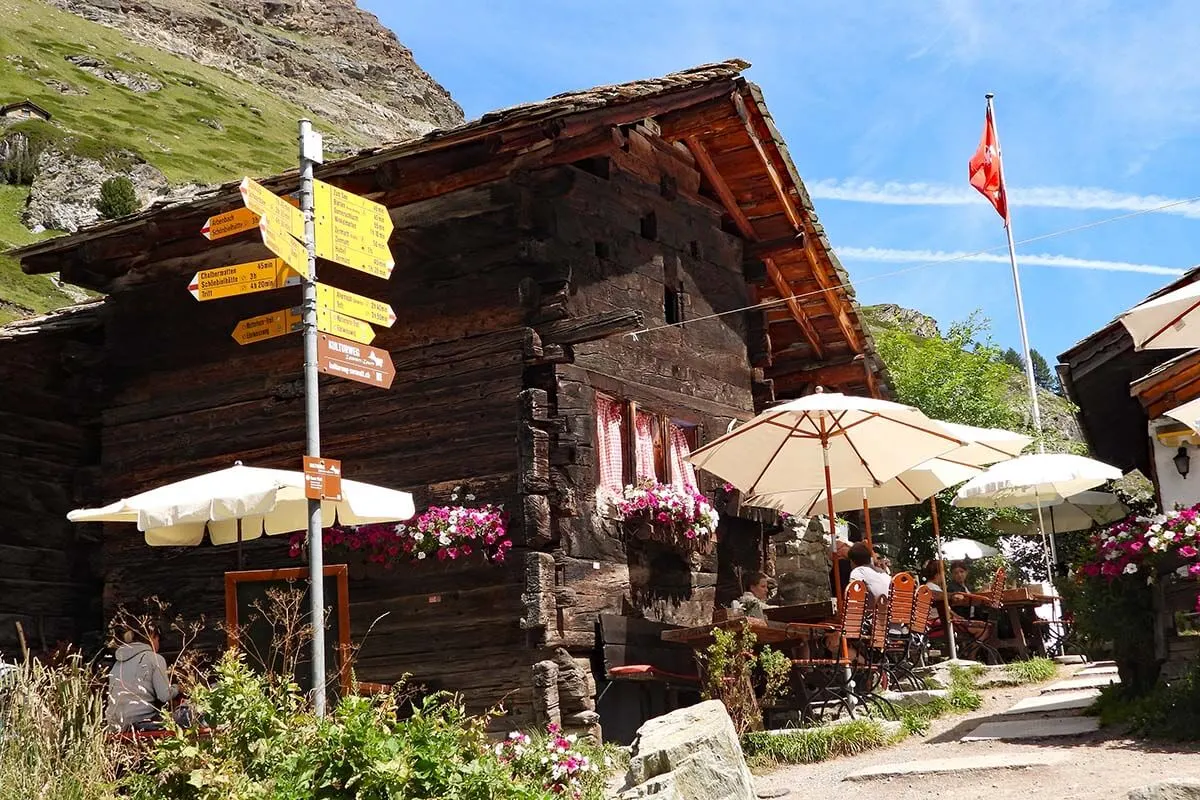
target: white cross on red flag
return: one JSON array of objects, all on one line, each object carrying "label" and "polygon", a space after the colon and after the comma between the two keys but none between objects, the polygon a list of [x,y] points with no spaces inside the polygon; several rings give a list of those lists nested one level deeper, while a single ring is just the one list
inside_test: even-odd
[{"label": "white cross on red flag", "polygon": [[1002,174],[1000,150],[990,103],[989,103],[982,138],[978,148],[969,163],[969,175],[970,183],[989,200],[1007,224],[1009,218],[1006,194]]}]

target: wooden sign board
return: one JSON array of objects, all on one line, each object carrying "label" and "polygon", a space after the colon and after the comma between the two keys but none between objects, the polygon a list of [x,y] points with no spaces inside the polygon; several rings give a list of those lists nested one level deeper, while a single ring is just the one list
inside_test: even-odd
[{"label": "wooden sign board", "polygon": [[200,302],[276,289],[286,286],[299,285],[301,279],[281,259],[273,258],[196,272],[188,287],[190,293]]},{"label": "wooden sign board", "polygon": [[395,263],[387,244],[394,227],[387,207],[345,191],[324,182],[314,180],[314,216],[316,236],[316,253],[320,257],[384,279],[389,278]]},{"label": "wooden sign board", "polygon": [[323,373],[356,381],[381,388],[389,389],[395,376],[395,369],[388,352],[384,349],[357,344],[323,333],[318,335],[318,369]]},{"label": "wooden sign board", "polygon": [[342,501],[342,466],[340,460],[307,456],[303,456],[303,470],[305,478],[305,494],[308,499],[317,500]]}]

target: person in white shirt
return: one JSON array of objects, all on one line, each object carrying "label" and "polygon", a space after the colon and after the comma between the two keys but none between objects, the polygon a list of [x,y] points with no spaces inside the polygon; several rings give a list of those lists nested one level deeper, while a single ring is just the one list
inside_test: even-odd
[{"label": "person in white shirt", "polygon": [[873,601],[888,595],[891,587],[891,577],[884,572],[877,570],[873,563],[873,554],[869,546],[863,542],[859,542],[850,547],[848,556],[853,566],[849,577],[851,581],[858,580],[863,581]]}]

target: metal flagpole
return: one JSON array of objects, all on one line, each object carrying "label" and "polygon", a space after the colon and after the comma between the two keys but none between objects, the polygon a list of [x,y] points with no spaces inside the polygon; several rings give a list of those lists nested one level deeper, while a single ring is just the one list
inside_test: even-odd
[{"label": "metal flagpole", "polygon": [[[313,183],[314,164],[321,160],[320,139],[314,135],[310,120],[300,120],[299,126],[300,176],[299,201],[304,220],[305,247],[307,251],[308,275],[303,278],[302,318],[303,322],[306,437],[306,454],[313,457],[320,456],[318,370],[316,262]],[[310,610],[312,630],[312,685],[314,713],[322,717],[326,710],[325,625],[321,499],[308,499],[309,578]]]},{"label": "metal flagpole", "polygon": [[[1023,298],[1020,283],[1011,222],[1011,210],[1007,204],[1007,188],[1005,182],[1002,152],[995,118],[993,100],[994,94],[986,93],[987,111],[996,145],[1000,188],[1006,199],[1004,221],[1010,259],[1026,378],[1031,402],[1031,415],[1037,438],[1038,452],[1045,454],[1039,401],[1034,375],[1024,310]],[[1040,497],[1037,501],[1037,512],[1039,528],[1042,532],[1044,556],[1049,559]],[[1048,580],[1052,579],[1052,567],[1048,564]]]}]

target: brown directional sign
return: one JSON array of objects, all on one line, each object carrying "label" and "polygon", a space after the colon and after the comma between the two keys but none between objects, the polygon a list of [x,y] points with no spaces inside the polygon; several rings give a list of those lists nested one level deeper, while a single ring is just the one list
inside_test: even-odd
[{"label": "brown directional sign", "polygon": [[382,348],[359,344],[322,333],[318,337],[318,369],[323,373],[352,380],[386,389],[390,387],[395,376],[395,369],[388,352]]},{"label": "brown directional sign", "polygon": [[306,498],[316,500],[326,500],[338,502],[342,501],[342,466],[340,460],[307,456],[303,456],[303,463]]}]

